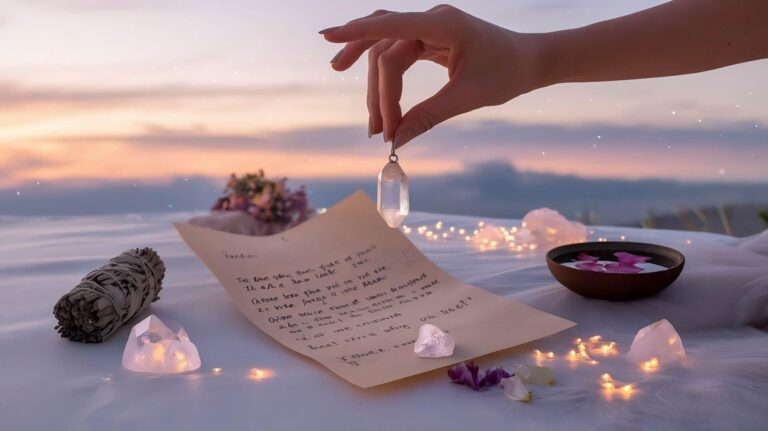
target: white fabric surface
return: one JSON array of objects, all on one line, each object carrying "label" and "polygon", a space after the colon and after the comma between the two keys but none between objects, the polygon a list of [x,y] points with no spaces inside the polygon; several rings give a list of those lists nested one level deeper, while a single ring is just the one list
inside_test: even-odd
[{"label": "white fabric surface", "polygon": [[[620,429],[761,430],[768,428],[768,281],[768,232],[745,240],[710,234],[597,227],[589,236],[655,242],[678,248],[687,256],[687,266],[678,282],[654,298],[619,304],[582,298],[559,286],[548,273],[541,253],[518,256],[507,251],[479,252],[462,241],[429,241],[413,232],[410,237],[436,263],[460,279],[578,322],[578,326],[558,335],[478,359],[480,367],[533,363],[532,349],[552,350],[562,358],[545,363],[556,372],[556,386],[530,386],[535,396],[530,404],[509,401],[498,387],[478,393],[449,382],[444,369],[366,391],[350,385],[312,361],[281,347],[249,323],[206,269],[179,239],[169,223],[188,218],[189,214],[28,219],[0,218],[0,430],[212,429],[311,430],[433,430]],[[126,248],[152,245],[169,267],[161,297],[148,311],[183,324],[199,349],[204,368],[191,375],[157,377],[134,374],[121,369],[121,353],[131,326],[126,326],[103,344],[78,344],[58,337],[51,311],[56,300],[85,274]],[[649,376],[620,356],[603,360],[599,365],[571,367],[561,356],[571,348],[573,338],[600,334],[626,352],[637,329],[665,317],[679,330],[689,358],[684,366],[664,368]],[[602,372],[610,372],[615,379],[636,383],[639,390],[631,400],[606,400],[597,383]],[[412,227],[442,219],[446,226],[471,227],[478,218],[414,214],[405,222]],[[253,366],[274,371],[274,377],[252,382],[247,375]],[[211,367],[224,368],[220,376],[211,375]]]}]

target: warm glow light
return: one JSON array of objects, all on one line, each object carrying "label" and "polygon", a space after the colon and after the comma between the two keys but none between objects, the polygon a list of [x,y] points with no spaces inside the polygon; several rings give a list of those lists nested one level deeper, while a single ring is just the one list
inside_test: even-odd
[{"label": "warm glow light", "polygon": [[651,372],[655,371],[659,368],[660,364],[658,358],[654,357],[648,361],[644,362],[641,364],[641,368],[646,372]]},{"label": "warm glow light", "polygon": [[258,368],[251,368],[249,375],[249,379],[254,380],[261,380],[266,379],[272,377],[274,373],[271,370]]},{"label": "warm glow light", "polygon": [[613,400],[613,395],[617,392],[623,399],[627,400],[631,398],[635,391],[636,387],[632,384],[623,383],[615,381],[611,375],[607,373],[601,374],[601,382],[600,384],[603,390],[604,395],[608,401]]},{"label": "warm glow light", "polygon": [[219,367],[216,367],[211,369],[212,374],[217,375],[221,374],[223,371],[223,369]]},{"label": "warm glow light", "polygon": [[186,357],[182,352],[177,352],[173,355],[176,359],[176,371],[178,372],[182,372],[187,368],[188,364]]},{"label": "warm glow light", "polygon": [[555,359],[555,355],[553,351],[547,352],[543,352],[539,350],[534,350],[534,356],[538,366],[539,365],[540,365],[543,360],[551,360]]},{"label": "warm glow light", "polygon": [[158,343],[154,347],[152,351],[152,361],[158,363],[163,362],[165,357],[165,353],[166,349],[163,345]]}]

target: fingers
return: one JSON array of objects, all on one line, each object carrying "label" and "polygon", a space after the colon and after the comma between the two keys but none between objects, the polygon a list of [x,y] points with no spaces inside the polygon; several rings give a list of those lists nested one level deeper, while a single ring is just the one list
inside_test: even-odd
[{"label": "fingers", "polygon": [[[347,43],[344,48],[341,49],[331,61],[332,68],[338,71],[342,71],[347,69],[353,65],[363,53],[378,42],[378,40],[361,40]],[[367,16],[350,21],[353,22],[359,21],[367,18],[386,15],[393,12],[383,10],[378,10]]]},{"label": "fingers", "polygon": [[368,80],[367,103],[369,114],[369,137],[383,131],[383,121],[380,109],[379,94],[379,75],[378,62],[379,56],[389,49],[396,41],[388,38],[377,43],[369,49],[368,70]]},{"label": "fingers", "polygon": [[360,41],[355,41],[347,43],[345,47],[341,49],[331,61],[332,68],[337,71],[344,71],[354,64],[364,52],[380,41],[378,40],[362,40]]},{"label": "fingers", "polygon": [[421,42],[415,41],[407,41],[401,40],[396,42],[388,49],[378,57],[378,93],[380,109],[383,122],[384,141],[389,142],[394,138],[395,131],[401,119],[400,101],[402,93],[403,75],[419,58],[423,50]]},{"label": "fingers", "polygon": [[426,132],[436,125],[448,119],[476,108],[470,92],[464,90],[452,80],[434,95],[415,106],[404,115],[394,135],[394,148],[400,148],[414,138]]},{"label": "fingers", "polygon": [[413,12],[397,13],[393,12],[387,14],[356,20],[339,27],[323,30],[324,38],[329,41],[338,43],[365,40],[393,39],[443,41],[445,32],[440,31],[440,26],[433,12]]}]

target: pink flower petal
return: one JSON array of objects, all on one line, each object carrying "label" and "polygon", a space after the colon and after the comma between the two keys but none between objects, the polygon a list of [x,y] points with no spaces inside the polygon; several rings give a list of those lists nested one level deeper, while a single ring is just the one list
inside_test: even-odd
[{"label": "pink flower petal", "polygon": [[605,272],[612,273],[638,273],[643,271],[643,269],[632,265],[627,265],[620,263],[610,263],[605,265]]},{"label": "pink flower petal", "polygon": [[580,262],[575,265],[576,268],[582,270],[597,272],[604,272],[604,264],[600,263],[590,262]]},{"label": "pink flower petal", "polygon": [[613,254],[618,260],[619,264],[627,266],[631,266],[640,263],[644,263],[650,259],[650,257],[636,255],[626,252],[617,252]]},{"label": "pink flower petal", "polygon": [[581,261],[592,262],[596,262],[600,259],[596,256],[592,256],[584,252],[581,252],[578,256],[577,254],[576,260]]}]

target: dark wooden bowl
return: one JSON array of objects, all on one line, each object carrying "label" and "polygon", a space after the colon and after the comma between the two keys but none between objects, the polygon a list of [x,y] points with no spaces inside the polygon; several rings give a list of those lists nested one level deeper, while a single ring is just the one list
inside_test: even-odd
[{"label": "dark wooden bowl", "polygon": [[[546,257],[548,266],[555,279],[567,288],[585,297],[612,300],[631,300],[653,295],[669,286],[678,278],[685,264],[685,258],[679,251],[664,246],[646,243],[626,242],[591,242],[565,245],[550,250]],[[583,252],[603,260],[615,260],[613,253],[621,251],[650,257],[649,262],[666,267],[668,269],[653,272],[637,273],[610,273],[589,271],[566,266],[562,264],[572,262]]]}]

